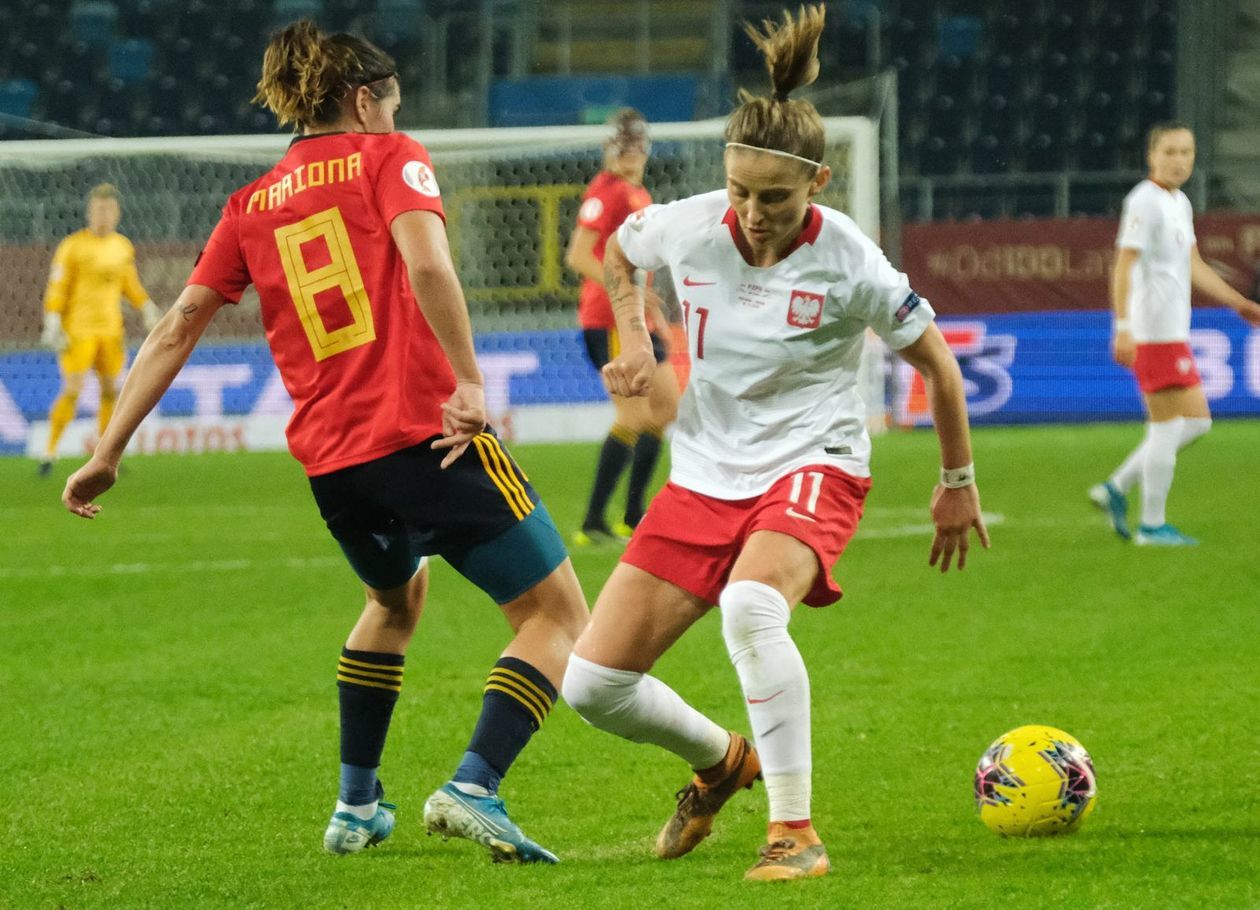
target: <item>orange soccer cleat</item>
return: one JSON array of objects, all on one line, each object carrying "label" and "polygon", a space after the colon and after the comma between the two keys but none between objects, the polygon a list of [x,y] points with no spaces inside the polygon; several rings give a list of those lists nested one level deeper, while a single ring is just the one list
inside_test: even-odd
[{"label": "orange soccer cleat", "polygon": [[726,756],[717,765],[699,772],[684,788],[676,793],[677,808],[658,836],[655,851],[660,858],[669,859],[680,857],[691,851],[711,832],[715,816],[725,803],[741,788],[751,788],[755,780],[761,778],[761,765],[755,749],[749,741],[739,733],[732,732]]},{"label": "orange soccer cleat", "polygon": [[780,881],[823,876],[831,869],[825,848],[813,827],[793,828],[782,822],[771,822],[768,831],[768,843],[760,848],[761,859],[745,874],[745,879],[760,881]]}]

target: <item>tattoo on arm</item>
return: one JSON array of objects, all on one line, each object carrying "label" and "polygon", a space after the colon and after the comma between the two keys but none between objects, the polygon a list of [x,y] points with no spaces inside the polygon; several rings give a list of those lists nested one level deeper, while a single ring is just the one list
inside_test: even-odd
[{"label": "tattoo on arm", "polygon": [[[640,306],[639,296],[632,281],[628,280],[623,270],[615,267],[613,263],[606,260],[604,264],[604,279],[605,287],[615,314],[628,310],[632,313],[636,313]],[[635,329],[642,325],[642,319],[636,314],[631,324]]]},{"label": "tattoo on arm", "polygon": [[186,322],[187,321],[191,320],[193,316],[199,309],[199,304],[191,303],[181,307],[181,313]]}]

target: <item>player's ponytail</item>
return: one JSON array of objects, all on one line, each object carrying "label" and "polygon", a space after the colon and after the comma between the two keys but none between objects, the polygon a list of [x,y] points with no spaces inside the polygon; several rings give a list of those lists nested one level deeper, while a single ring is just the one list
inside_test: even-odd
[{"label": "player's ponytail", "polygon": [[820,5],[801,6],[795,17],[785,10],[782,24],[766,18],[760,28],[750,23],[743,24],[745,31],[761,53],[770,76],[772,92],[769,97],[755,96],[741,88],[739,92],[740,105],[728,119],[725,134],[726,142],[784,152],[811,162],[821,162],[825,144],[825,138],[821,117],[810,101],[788,97],[794,90],[813,83],[819,74],[818,47],[824,24],[824,8]]},{"label": "player's ponytail", "polygon": [[346,34],[323,35],[312,21],[304,19],[291,24],[273,36],[264,53],[261,75],[253,101],[273,111],[282,126],[291,122],[300,128],[335,122],[341,114],[341,103],[348,91],[367,85],[375,98],[384,97],[390,90],[389,80],[396,75],[396,64],[389,55],[365,40]]}]

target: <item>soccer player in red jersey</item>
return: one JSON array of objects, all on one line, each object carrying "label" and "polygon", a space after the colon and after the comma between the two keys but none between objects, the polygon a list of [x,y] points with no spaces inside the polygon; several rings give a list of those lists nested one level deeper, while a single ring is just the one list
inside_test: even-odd
[{"label": "soccer player in red jersey", "polygon": [[[846,215],[811,201],[830,179],[823,122],[813,105],[788,95],[816,78],[824,16],[820,5],[748,32],[766,59],[774,90],[769,98],[744,93],[726,125],[726,188],[647,208],[631,217],[608,241],[605,280],[624,345],[602,372],[612,392],[641,395],[656,369],[633,270],[668,267],[684,308],[692,370],[671,442],[671,481],[655,498],[598,599],[589,626],[576,644],[562,688],[569,705],[597,727],[635,742],[651,742],[677,755],[696,772],[656,841],[657,855],[670,859],[690,852],[710,833],[716,814],[732,795],[763,777],[769,804],[767,839],[746,877],[753,880],[801,879],[826,874],[830,861],[812,820],[810,683],[804,661],[788,630],[794,605],[826,606],[842,595],[829,573],[856,530],[870,482],[869,445],[858,381],[862,344],[869,327],[923,375],[929,392],[943,466],[929,505],[935,531],[928,564],[963,568],[973,528],[988,546],[975,480],[961,371],[933,318],[933,310]],[[715,604],[721,613],[721,633],[740,683],[755,745],[696,710],[650,671],[667,649]]]},{"label": "soccer player in red jersey", "polygon": [[366,588],[366,604],[342,651],[337,671],[341,720],[341,775],[338,800],[323,842],[331,853],[355,853],[390,836],[395,818],[376,776],[392,712],[401,688],[404,657],[421,613],[428,581],[427,556],[438,554],[499,603],[515,634],[487,679],[480,718],[452,779],[428,798],[423,816],[430,832],[465,837],[487,846],[500,861],[554,863],[555,856],[528,838],[509,818],[496,792],[500,780],[552,708],[573,642],[587,622],[586,604],[554,523],[522,472],[485,423],[482,377],[475,359],[469,317],[447,243],[438,183],[425,148],[393,128],[400,95],[394,60],[374,46],[349,34],[324,35],[305,19],[278,32],[266,49],[257,99],[301,131],[275,168],[230,196],[181,296],[142,346],[119,399],[117,410],[91,460],[68,480],[62,502],[77,515],[93,518],[101,508],[93,502],[116,482],[118,462],[131,435],[167,389],[216,311],[255,284],[269,346],[295,408],[286,432],[290,449],[305,468],[322,517]]},{"label": "soccer player in red jersey", "polygon": [[[594,178],[584,194],[566,256],[567,265],[582,276],[578,318],[588,356],[597,371],[619,353],[619,337],[603,278],[604,251],[609,237],[630,215],[652,203],[642,181],[650,147],[646,121],[636,109],[624,108],[608,119],[612,132],[604,146],[604,170]],[[628,397],[610,393],[615,409],[615,419],[602,446],[585,519],[581,529],[573,534],[573,544],[583,547],[616,536],[627,537],[643,516],[646,491],[658,461],[663,431],[675,419],[679,395],[677,379],[668,361],[668,344],[655,329],[651,335],[657,365],[649,398]],[[628,463],[630,467],[624,518],[610,529],[605,517],[606,505]],[[655,294],[648,294],[655,325],[663,331],[666,323]]]}]

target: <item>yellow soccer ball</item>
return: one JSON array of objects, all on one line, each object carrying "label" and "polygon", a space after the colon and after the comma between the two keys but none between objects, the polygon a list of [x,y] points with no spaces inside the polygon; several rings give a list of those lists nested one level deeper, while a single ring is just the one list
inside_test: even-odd
[{"label": "yellow soccer ball", "polygon": [[981,820],[992,830],[1004,836],[1031,837],[1070,833],[1078,829],[1093,809],[1097,793],[1095,773],[1091,757],[1080,742],[1063,730],[1043,725],[1025,725],[1012,730],[997,739],[983,754],[976,768],[974,785],[975,797]]}]

